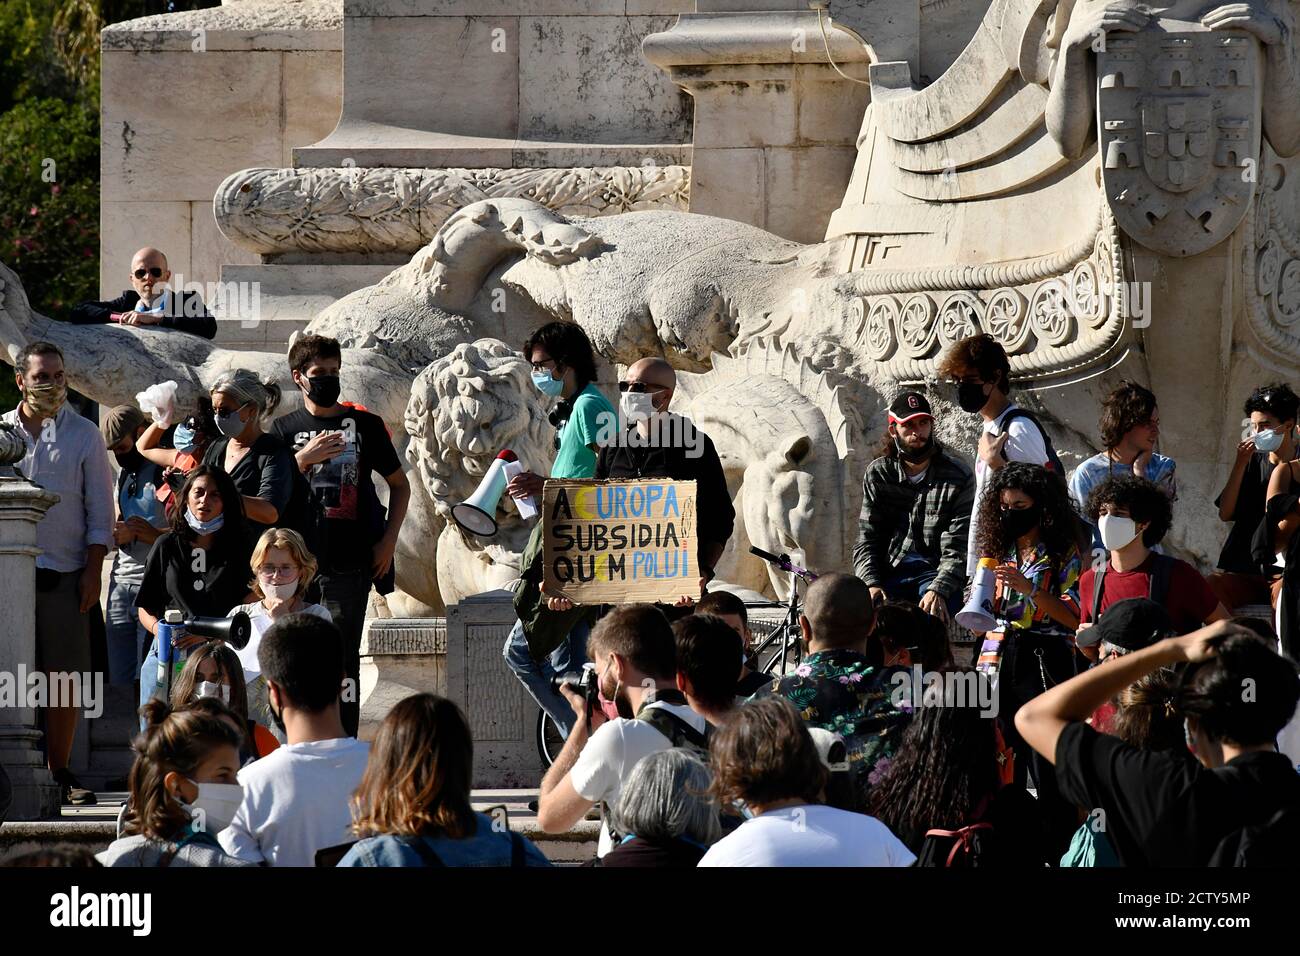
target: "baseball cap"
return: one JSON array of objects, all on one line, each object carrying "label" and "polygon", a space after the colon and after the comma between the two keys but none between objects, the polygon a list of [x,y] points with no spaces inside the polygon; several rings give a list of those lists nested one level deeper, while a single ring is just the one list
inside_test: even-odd
[{"label": "baseball cap", "polygon": [[1115,603],[1102,614],[1099,621],[1079,634],[1076,642],[1081,646],[1091,646],[1103,641],[1128,651],[1134,651],[1150,646],[1166,637],[1175,634],[1176,630],[1167,612],[1162,606],[1147,598],[1130,598]]},{"label": "baseball cap", "polygon": [[101,434],[104,440],[106,448],[111,448],[148,421],[142,411],[133,405],[119,405],[106,412],[100,426]]},{"label": "baseball cap", "polygon": [[889,408],[889,421],[894,422],[904,422],[921,415],[933,417],[930,404],[923,394],[913,391],[904,391],[899,394],[891,404]]}]

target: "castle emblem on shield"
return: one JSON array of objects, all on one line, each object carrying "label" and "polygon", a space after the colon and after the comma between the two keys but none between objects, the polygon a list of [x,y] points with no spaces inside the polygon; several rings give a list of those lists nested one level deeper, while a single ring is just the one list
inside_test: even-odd
[{"label": "castle emblem on shield", "polygon": [[1142,31],[1106,34],[1105,49],[1097,52],[1099,132],[1103,185],[1117,223],[1133,240],[1157,252],[1177,256],[1197,255],[1226,239],[1243,219],[1253,196],[1261,146],[1261,45],[1243,31],[1209,31],[1192,22],[1163,20]]}]

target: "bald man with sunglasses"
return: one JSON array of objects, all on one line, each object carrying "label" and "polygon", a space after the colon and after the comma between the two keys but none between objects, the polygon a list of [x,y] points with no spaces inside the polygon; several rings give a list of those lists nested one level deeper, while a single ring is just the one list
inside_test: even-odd
[{"label": "bald man with sunglasses", "polygon": [[216,320],[211,316],[197,291],[174,291],[166,286],[171,277],[165,255],[158,249],[146,246],[133,255],[129,277],[132,287],[114,300],[82,302],[71,311],[69,320],[76,324],[97,324],[114,323],[180,331],[210,339],[215,337],[217,329]]},{"label": "bald man with sunglasses", "polygon": [[[597,479],[666,478],[697,481],[697,529],[701,596],[733,531],[735,514],[723,469],[712,440],[688,421],[667,411],[676,387],[676,372],[669,363],[660,358],[644,358],[631,365],[619,385],[621,417],[628,427],[619,439],[600,449],[595,475]],[[700,595],[685,596],[696,600]]]}]

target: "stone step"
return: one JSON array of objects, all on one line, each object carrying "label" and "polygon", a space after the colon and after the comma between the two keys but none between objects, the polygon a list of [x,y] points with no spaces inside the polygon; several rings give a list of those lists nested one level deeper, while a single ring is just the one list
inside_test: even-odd
[{"label": "stone step", "polygon": [[[58,819],[27,822],[13,822],[0,825],[0,860],[58,844],[75,844],[100,853],[115,837],[117,816],[128,795],[124,792],[98,792],[96,805],[78,807],[64,806]],[[510,827],[532,841],[554,863],[572,865],[594,858],[599,834],[599,821],[584,820],[564,834],[546,834],[537,826],[536,813],[528,809],[528,803],[537,798],[537,790],[476,790],[471,795],[473,807],[488,814],[494,807],[505,806]]]}]

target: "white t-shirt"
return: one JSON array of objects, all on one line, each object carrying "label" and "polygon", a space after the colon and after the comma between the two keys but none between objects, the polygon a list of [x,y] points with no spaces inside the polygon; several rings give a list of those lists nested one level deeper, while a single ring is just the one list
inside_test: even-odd
[{"label": "white t-shirt", "polygon": [[[637,762],[646,756],[671,747],[671,741],[650,724],[642,721],[617,718],[603,724],[594,732],[569,772],[569,778],[576,792],[585,799],[598,803],[603,801],[612,807],[618,800],[623,782]],[[707,726],[705,719],[686,706],[652,701],[647,707],[663,708],[689,724],[700,733],[704,733]],[[602,858],[613,846],[607,823],[602,822],[597,855]]]},{"label": "white t-shirt", "polygon": [[[241,611],[249,615],[251,627],[251,635],[248,643],[243,649],[236,649],[236,653],[244,669],[245,683],[250,683],[261,674],[257,653],[262,638],[273,622],[266,608],[261,602],[236,606],[226,616],[231,617]],[[332,622],[332,617],[327,608],[318,604],[305,604],[298,613],[312,614]]]},{"label": "white t-shirt", "polygon": [[347,737],[279,746],[275,751],[239,770],[238,779],[244,790],[243,800],[230,826],[218,833],[218,841],[227,853],[240,859],[277,866],[314,866],[315,851],[351,841],[349,799],[359,784],[368,760],[369,744]]},{"label": "white t-shirt", "polygon": [[709,849],[699,863],[699,867],[858,867],[911,866],[916,856],[882,823],[873,817],[821,805],[801,805],[767,812],[748,820]]},{"label": "white t-shirt", "polygon": [[[1009,425],[1009,436],[1003,449],[1009,462],[1023,462],[1045,466],[1049,460],[1043,434],[1034,423],[1023,417],[1017,417]],[[978,521],[981,500],[990,469],[977,455],[975,467],[975,500],[969,525],[967,573],[972,576],[981,556],[978,549]],[[1002,433],[1002,422],[1010,412],[1018,407],[1015,403],[1011,403],[996,419],[984,423],[983,432],[996,435]]]}]

